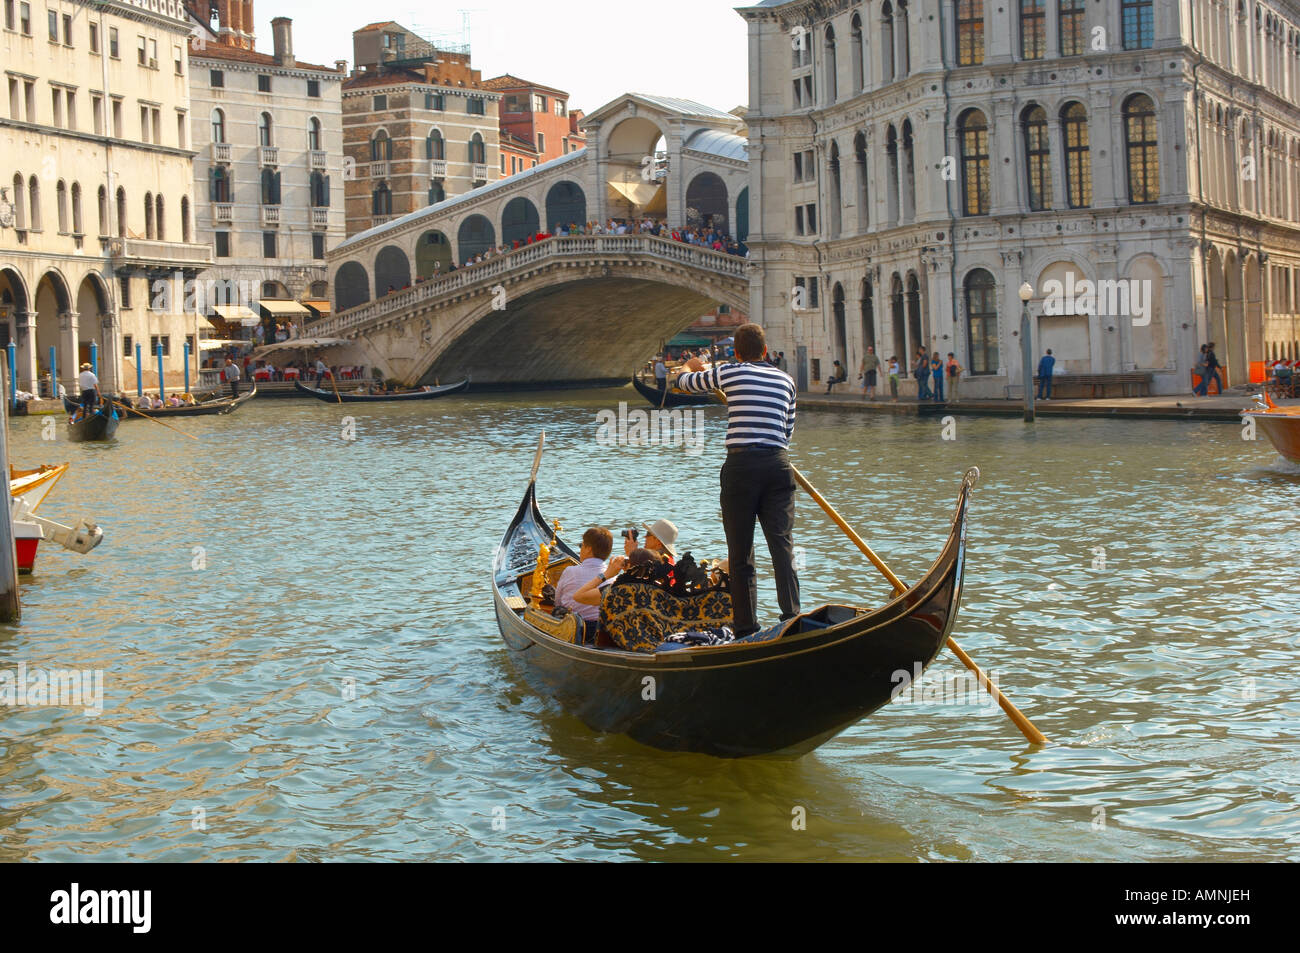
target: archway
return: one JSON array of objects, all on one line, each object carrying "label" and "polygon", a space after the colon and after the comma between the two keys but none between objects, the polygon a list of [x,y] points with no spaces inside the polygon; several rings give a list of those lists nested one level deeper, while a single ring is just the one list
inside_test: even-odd
[{"label": "archway", "polygon": [[384,247],[377,255],[375,265],[375,297],[379,298],[391,291],[400,290],[411,282],[409,261],[406,254],[398,246],[390,245]]},{"label": "archway", "polygon": [[105,350],[110,339],[103,331],[103,319],[111,313],[107,290],[99,276],[92,274],[83,279],[78,289],[76,310],[79,316],[77,322],[77,364],[91,362],[91,343],[95,342],[100,376],[105,377],[105,369],[113,366],[112,355]]},{"label": "archway", "polygon": [[435,274],[445,274],[449,271],[453,258],[450,239],[442,232],[437,230],[430,230],[421,235],[416,246],[416,273],[418,278],[428,278]]},{"label": "archway", "polygon": [[545,203],[546,209],[546,222],[548,230],[561,223],[575,223],[584,224],[587,220],[587,208],[585,194],[576,183],[569,181],[562,181],[551,187],[547,194]]},{"label": "archway", "polygon": [[[21,343],[19,338],[25,336],[25,332],[21,330],[25,325],[28,309],[28,294],[21,276],[16,270],[3,267],[0,271],[0,347],[5,347],[12,341]],[[17,377],[23,382],[29,375],[24,372],[20,361]]]},{"label": "archway", "polygon": [[[1212,245],[1205,264],[1209,289],[1208,294],[1208,306],[1204,341],[1214,340],[1216,335],[1223,336],[1226,348],[1227,306],[1224,262],[1217,247]],[[1195,367],[1198,354],[1192,358],[1192,366]]]},{"label": "archway", "polygon": [[462,264],[468,263],[470,259],[487,251],[495,245],[495,231],[491,222],[484,216],[476,214],[466,218],[459,227],[457,241],[458,255]]},{"label": "archway", "polygon": [[689,184],[686,197],[686,223],[688,227],[701,228],[715,228],[725,233],[729,228],[728,211],[728,196],[726,186],[722,179],[715,173],[706,171],[696,175]]},{"label": "archway", "polygon": [[1244,298],[1243,294],[1242,273],[1243,267],[1232,250],[1225,256],[1224,271],[1226,292],[1224,322],[1222,330],[1222,341],[1214,341],[1222,347],[1222,351],[1216,350],[1221,362],[1226,364],[1225,377],[1225,386],[1246,382],[1247,376],[1244,372],[1245,354]]},{"label": "archway", "polygon": [[866,347],[876,345],[876,333],[874,307],[874,290],[871,280],[864,278],[861,283],[860,294],[860,306],[861,328],[864,356]]},{"label": "archway", "polygon": [[61,315],[72,310],[70,292],[62,276],[55,271],[48,271],[42,276],[37,285],[35,297],[37,324],[35,337],[37,373],[39,379],[43,380],[50,374],[49,357],[51,347],[55,348],[58,378],[71,392],[75,387],[75,354],[66,347],[67,335],[62,334],[60,329]]},{"label": "archway", "polygon": [[[537,208],[529,199],[520,196],[513,199],[506,205],[502,215],[502,242],[510,246],[516,241],[522,243],[528,238],[541,230]],[[558,224],[570,224],[567,220]]]},{"label": "archway", "polygon": [[1244,306],[1244,322],[1246,363],[1242,368],[1243,374],[1235,383],[1247,382],[1250,378],[1250,363],[1261,363],[1265,360],[1264,349],[1263,276],[1258,254],[1250,254],[1245,259]]},{"label": "archway", "polygon": [[832,298],[832,306],[834,319],[832,344],[833,354],[833,360],[839,360],[847,372],[848,362],[845,293],[841,284],[837,282],[833,287]]},{"label": "archway", "polygon": [[335,306],[337,311],[342,312],[366,303],[370,300],[369,278],[364,268],[358,261],[348,261],[335,273],[334,282]]},{"label": "archway", "polygon": [[890,303],[892,315],[893,349],[900,362],[900,367],[905,370],[910,366],[911,350],[907,339],[903,287],[902,280],[898,273],[894,273],[891,279]]},{"label": "archway", "polygon": [[924,333],[919,282],[915,272],[909,272],[907,278],[907,304],[908,326],[913,349],[920,346],[928,346],[929,343]]},{"label": "archway", "polygon": [[742,244],[746,242],[749,232],[749,188],[745,187],[741,191],[737,200],[735,239]]}]

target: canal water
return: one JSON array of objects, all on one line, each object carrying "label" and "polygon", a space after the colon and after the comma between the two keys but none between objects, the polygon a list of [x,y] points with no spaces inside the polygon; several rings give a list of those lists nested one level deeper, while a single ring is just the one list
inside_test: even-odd
[{"label": "canal water", "polygon": [[[906,582],[924,572],[946,538],[962,472],[974,464],[983,472],[973,505],[966,589],[954,636],[1053,742],[1035,751],[997,708],[961,691],[961,665],[945,651],[927,675],[930,692],[897,701],[802,759],[730,761],[654,751],[622,737],[597,735],[528,689],[509,665],[494,622],[488,576],[494,548],[521,498],[539,431],[548,431],[538,499],[572,541],[592,522],[617,528],[670,517],[695,555],[724,554],[716,495],[724,425],[720,408],[704,410],[700,446],[610,446],[599,412],[642,407],[631,389],[451,398],[423,406],[339,408],[314,402],[257,400],[230,417],[172,422],[196,441],[141,420],[124,424],[110,446],[44,440],[41,418],[14,419],[9,447],[16,465],[74,462],[42,513],[65,522],[91,515],[105,527],[104,545],[85,557],[42,546],[35,575],[22,582],[23,624],[0,628],[0,670],[83,669],[103,672],[103,713],[56,707],[0,708],[0,860],[376,860],[484,859],[1011,860],[1300,859],[1300,767],[1294,748],[1300,725],[1300,588],[1296,584],[1300,473],[1235,425],[1091,420],[940,420],[808,411],[798,421],[793,460]],[[805,607],[830,599],[877,605],[889,595],[884,580],[808,500],[798,501]],[[770,571],[760,563],[762,608],[774,619]]]}]

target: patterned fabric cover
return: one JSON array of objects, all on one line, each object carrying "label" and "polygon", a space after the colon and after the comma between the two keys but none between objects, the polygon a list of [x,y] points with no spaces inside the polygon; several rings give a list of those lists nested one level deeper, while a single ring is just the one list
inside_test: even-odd
[{"label": "patterned fabric cover", "polygon": [[695,595],[677,596],[652,583],[639,581],[619,582],[605,591],[602,599],[600,621],[616,646],[629,651],[652,652],[669,634],[686,629],[695,629],[732,624],[732,606],[730,593],[722,589],[712,589]]}]

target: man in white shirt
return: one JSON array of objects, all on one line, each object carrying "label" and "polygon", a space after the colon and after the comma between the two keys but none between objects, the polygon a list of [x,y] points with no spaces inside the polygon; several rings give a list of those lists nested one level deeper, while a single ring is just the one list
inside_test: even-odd
[{"label": "man in white shirt", "polygon": [[239,385],[242,375],[240,368],[231,358],[227,357],[223,371],[225,381],[229,384],[232,398],[237,398],[239,395]]},{"label": "man in white shirt", "polygon": [[594,631],[599,620],[600,607],[581,603],[573,598],[575,593],[593,578],[604,577],[606,564],[613,547],[612,533],[606,528],[593,526],[584,533],[579,554],[580,563],[565,570],[555,586],[555,605],[564,607],[584,620],[588,634],[594,636]]},{"label": "man in white shirt", "polygon": [[93,413],[100,401],[99,381],[93,372],[91,364],[83,363],[80,367],[80,372],[78,377],[79,389],[79,401],[87,415]]}]

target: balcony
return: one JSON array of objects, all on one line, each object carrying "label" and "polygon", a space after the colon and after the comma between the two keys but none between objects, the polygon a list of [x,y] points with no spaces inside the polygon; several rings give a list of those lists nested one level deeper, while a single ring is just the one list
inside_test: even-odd
[{"label": "balcony", "polygon": [[371,227],[376,227],[387,224],[390,221],[396,216],[391,215],[378,215],[372,216],[371,223]]},{"label": "balcony", "polygon": [[230,163],[232,160],[232,147],[230,143],[218,142],[212,143],[212,161],[216,163]]},{"label": "balcony", "polygon": [[313,207],[311,210],[311,223],[313,228],[324,228],[328,227],[328,219],[329,209],[322,207]]},{"label": "balcony", "polygon": [[213,262],[212,247],[207,244],[184,243],[127,238],[107,238],[102,240],[105,252],[113,261],[115,267],[132,266],[151,268],[174,268],[188,266],[207,266]]},{"label": "balcony", "polygon": [[233,203],[213,203],[212,207],[213,211],[213,219],[215,223],[222,224],[229,224],[233,222]]},{"label": "balcony", "polygon": [[327,161],[328,155],[326,151],[322,150],[309,150],[309,167],[313,170],[325,170],[327,167]]},{"label": "balcony", "polygon": [[278,205],[263,205],[261,208],[261,219],[263,226],[279,226],[281,218],[280,213],[282,208]]},{"label": "balcony", "polygon": [[270,146],[259,146],[260,162],[263,167],[271,167],[278,166],[279,162],[278,157],[278,147]]},{"label": "balcony", "polygon": [[473,166],[473,181],[477,183],[485,183],[488,178],[488,166],[484,163],[475,163]]},{"label": "balcony", "polygon": [[429,162],[429,177],[436,179],[444,179],[447,174],[447,161],[444,159],[431,159]]},{"label": "balcony", "polygon": [[372,161],[369,166],[369,176],[373,179],[385,179],[389,177],[390,173],[390,162],[386,160],[381,161]]}]

